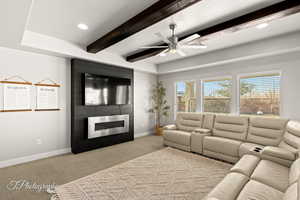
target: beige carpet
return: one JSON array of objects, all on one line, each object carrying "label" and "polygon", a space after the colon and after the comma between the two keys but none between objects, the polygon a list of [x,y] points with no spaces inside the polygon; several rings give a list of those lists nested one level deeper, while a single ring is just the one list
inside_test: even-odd
[{"label": "beige carpet", "polygon": [[151,153],[127,162],[118,165],[74,181],[56,188],[60,200],[133,200],[201,200],[228,172],[232,165],[207,158],[194,154],[170,148],[165,149]]},{"label": "beige carpet", "polygon": [[147,136],[145,137],[138,138],[133,141],[107,147],[74,155],[75,154],[68,154],[35,161],[15,166],[0,169],[0,200],[49,200],[49,195],[45,192],[37,192],[25,189],[12,191],[7,189],[7,185],[12,181],[17,180],[26,180],[32,183],[34,182],[38,184],[47,184],[54,183],[58,185],[62,185],[86,176],[131,160],[155,151],[163,149],[163,139],[159,136]]}]

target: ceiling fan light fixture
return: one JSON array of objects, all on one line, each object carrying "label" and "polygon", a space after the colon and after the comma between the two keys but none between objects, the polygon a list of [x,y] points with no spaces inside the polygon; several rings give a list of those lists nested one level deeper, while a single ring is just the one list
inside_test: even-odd
[{"label": "ceiling fan light fixture", "polygon": [[267,23],[263,23],[259,24],[255,27],[258,29],[262,29],[267,27],[270,25]]},{"label": "ceiling fan light fixture", "polygon": [[174,54],[178,52],[177,51],[176,49],[172,49],[171,48],[170,53]]},{"label": "ceiling fan light fixture", "polygon": [[88,25],[81,23],[80,22],[77,26],[79,29],[84,30],[88,30]]}]

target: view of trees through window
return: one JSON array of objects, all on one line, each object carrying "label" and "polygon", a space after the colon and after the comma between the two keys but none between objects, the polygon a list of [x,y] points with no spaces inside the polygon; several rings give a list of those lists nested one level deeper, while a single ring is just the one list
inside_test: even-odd
[{"label": "view of trees through window", "polygon": [[196,110],[196,106],[195,87],[195,81],[184,81],[180,82],[177,82],[176,85],[176,108],[177,112],[195,112]]},{"label": "view of trees through window", "polygon": [[[238,86],[239,92],[239,96],[232,96],[232,79],[230,78],[225,79],[205,80],[202,81],[202,112],[223,113],[231,113],[232,98],[235,98],[239,102],[239,106],[236,110],[242,115],[259,115],[272,117],[276,117],[280,115],[280,73],[265,73],[267,74],[251,75],[240,76]],[[197,102],[201,100],[196,98],[196,81],[182,81],[176,83],[176,106],[175,108],[177,112],[196,112],[196,108]]]},{"label": "view of trees through window", "polygon": [[270,75],[249,76],[240,78],[240,114],[252,115],[279,116],[280,104],[280,74],[268,74]]},{"label": "view of trees through window", "polygon": [[203,96],[204,94],[203,101],[203,110],[204,112],[225,113],[230,113],[231,102],[232,80],[230,79],[222,79],[218,80],[212,80],[204,81],[203,84]]}]

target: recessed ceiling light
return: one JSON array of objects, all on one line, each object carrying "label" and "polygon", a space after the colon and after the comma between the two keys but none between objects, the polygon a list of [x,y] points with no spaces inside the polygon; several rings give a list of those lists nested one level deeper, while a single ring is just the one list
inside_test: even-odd
[{"label": "recessed ceiling light", "polygon": [[258,25],[257,24],[256,28],[261,29],[268,27],[270,25],[267,23],[263,23]]},{"label": "recessed ceiling light", "polygon": [[80,29],[83,30],[88,30],[88,26],[86,24],[80,23],[76,26]]}]

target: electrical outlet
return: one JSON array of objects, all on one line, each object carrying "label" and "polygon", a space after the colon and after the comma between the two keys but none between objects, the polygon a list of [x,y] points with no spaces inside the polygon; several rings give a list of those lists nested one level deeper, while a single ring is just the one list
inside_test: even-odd
[{"label": "electrical outlet", "polygon": [[42,143],[42,139],[38,138],[37,140],[36,138],[36,143],[39,145],[43,144]]}]

